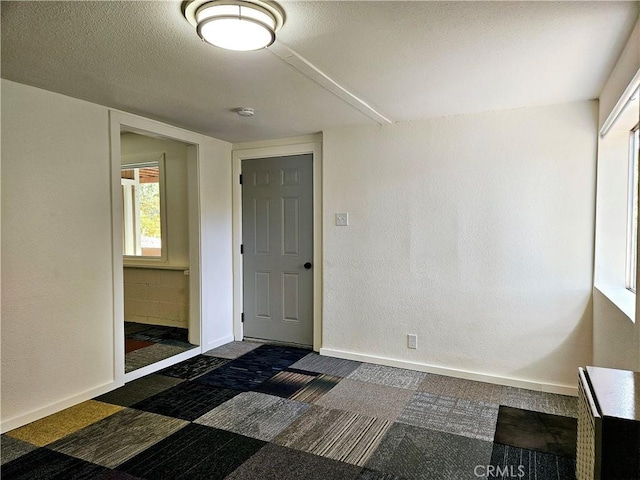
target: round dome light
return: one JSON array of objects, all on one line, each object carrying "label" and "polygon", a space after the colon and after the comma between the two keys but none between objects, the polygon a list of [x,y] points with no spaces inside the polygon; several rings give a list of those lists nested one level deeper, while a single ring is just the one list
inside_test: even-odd
[{"label": "round dome light", "polygon": [[264,48],[272,44],[275,40],[275,33],[282,25],[284,21],[283,12],[272,2],[254,2],[231,0],[217,0],[209,2],[204,2],[196,0],[187,4],[184,11],[186,19],[196,27],[198,35],[206,42],[218,47],[238,51],[249,51]]}]

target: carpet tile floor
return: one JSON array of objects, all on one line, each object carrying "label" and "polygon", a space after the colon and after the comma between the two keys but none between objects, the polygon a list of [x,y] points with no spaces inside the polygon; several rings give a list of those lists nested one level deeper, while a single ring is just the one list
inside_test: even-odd
[{"label": "carpet tile floor", "polygon": [[[512,472],[512,478],[544,480],[573,478],[575,463],[576,398],[322,356],[303,349],[250,342],[234,342],[129,383],[118,389],[0,436],[1,474],[3,479],[43,480],[48,479],[148,480],[197,479],[350,480],[484,479],[498,478],[490,472]],[[131,324],[129,333],[138,342],[156,342],[161,331]],[[172,348],[181,338],[169,338],[155,345]],[[128,356],[154,347],[146,346],[131,351]]]},{"label": "carpet tile floor", "polygon": [[125,339],[125,372],[130,372],[171,357],[197,347],[188,342],[188,329],[182,328],[138,323],[124,321]]}]

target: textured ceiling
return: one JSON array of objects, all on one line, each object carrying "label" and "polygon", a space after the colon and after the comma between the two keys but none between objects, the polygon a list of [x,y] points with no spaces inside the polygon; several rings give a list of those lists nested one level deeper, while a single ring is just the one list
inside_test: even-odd
[{"label": "textured ceiling", "polygon": [[[638,17],[638,2],[487,2],[306,1],[282,3],[288,18],[277,40],[294,51],[352,93],[395,122],[481,111],[569,102],[597,97]],[[229,141],[239,142],[312,133],[336,126],[375,124],[373,120],[293,68],[269,50],[253,52],[228,52],[202,43],[182,15],[180,1],[2,2],[1,77],[146,116]],[[232,109],[249,105],[257,110],[254,118],[240,118]]]}]

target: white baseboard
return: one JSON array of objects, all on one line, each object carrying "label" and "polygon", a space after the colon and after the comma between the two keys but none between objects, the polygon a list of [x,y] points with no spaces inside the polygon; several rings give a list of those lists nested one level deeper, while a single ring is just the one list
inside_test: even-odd
[{"label": "white baseboard", "polygon": [[319,353],[326,356],[359,361],[382,365],[407,369],[471,380],[522,388],[532,390],[574,396],[578,395],[577,387],[573,386],[534,382],[528,380],[485,374],[463,370],[431,365],[370,355],[325,348],[321,348]]},{"label": "white baseboard", "polygon": [[203,347],[202,352],[204,353],[210,350],[234,341],[234,336],[232,334],[207,342]]},{"label": "white baseboard", "polygon": [[0,421],[0,433],[5,433],[9,431],[58,412],[108,392],[123,385],[115,380],[70,397],[46,406],[12,418]]}]

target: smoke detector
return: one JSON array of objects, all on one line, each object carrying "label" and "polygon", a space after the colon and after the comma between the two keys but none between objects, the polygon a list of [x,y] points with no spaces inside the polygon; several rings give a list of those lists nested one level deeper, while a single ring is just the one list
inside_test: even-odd
[{"label": "smoke detector", "polygon": [[255,109],[250,107],[241,107],[236,109],[236,113],[241,116],[246,117],[250,117],[254,116],[255,112]]}]

